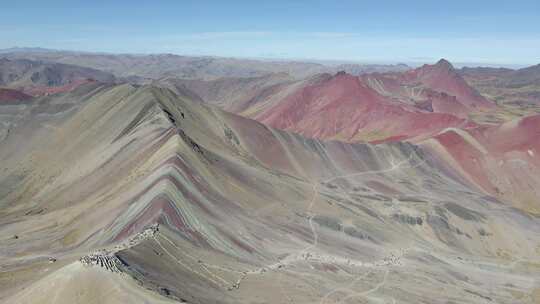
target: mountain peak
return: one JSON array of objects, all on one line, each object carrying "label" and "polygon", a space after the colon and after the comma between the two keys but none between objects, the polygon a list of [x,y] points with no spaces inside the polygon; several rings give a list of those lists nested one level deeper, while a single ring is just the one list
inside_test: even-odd
[{"label": "mountain peak", "polygon": [[449,69],[453,69],[453,67],[451,63],[447,60],[443,58],[439,60],[435,65],[441,67],[443,67]]},{"label": "mountain peak", "polygon": [[348,73],[345,71],[338,71],[334,76],[329,79],[336,79],[341,81],[348,80],[356,79],[356,76],[353,75]]}]

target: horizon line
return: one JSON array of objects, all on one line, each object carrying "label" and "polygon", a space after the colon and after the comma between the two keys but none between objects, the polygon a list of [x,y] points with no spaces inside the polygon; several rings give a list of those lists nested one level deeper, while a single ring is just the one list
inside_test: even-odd
[{"label": "horizon line", "polygon": [[231,56],[215,54],[199,54],[166,52],[125,52],[105,51],[72,49],[64,49],[46,48],[38,46],[11,46],[13,47],[0,48],[0,57],[4,54],[28,51],[29,52],[39,53],[54,52],[82,53],[100,55],[111,55],[120,56],[124,55],[139,56],[158,56],[169,55],[183,57],[218,58],[276,62],[291,62],[312,63],[324,65],[356,64],[361,65],[405,65],[409,67],[417,67],[426,64],[433,64],[443,59],[449,61],[454,67],[461,68],[469,67],[474,68],[488,67],[491,68],[505,68],[516,69],[538,65],[540,65],[540,63],[508,63],[486,62],[464,61],[453,61],[443,57],[434,57],[410,58],[410,60],[359,60],[332,58],[291,57],[283,56]]}]

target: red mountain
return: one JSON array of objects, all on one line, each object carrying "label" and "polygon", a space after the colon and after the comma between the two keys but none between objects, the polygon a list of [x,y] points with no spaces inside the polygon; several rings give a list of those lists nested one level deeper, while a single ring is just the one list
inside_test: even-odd
[{"label": "red mountain", "polygon": [[355,141],[373,141],[407,139],[412,137],[430,135],[448,127],[455,127],[468,125],[465,120],[452,115],[440,113],[431,113],[406,104],[397,102],[380,94],[363,82],[360,78],[341,72],[333,76],[324,76],[301,87],[276,104],[268,106],[252,115],[257,120],[274,127],[299,133],[309,137],[328,139],[336,139],[350,142]]},{"label": "red mountain", "polygon": [[428,140],[423,144],[430,146],[439,151],[439,155],[448,158],[452,170],[456,170],[479,188],[491,195],[516,202],[521,208],[540,215],[540,209],[537,203],[537,190],[540,185],[540,139],[540,115],[533,115],[495,126],[485,126],[467,130],[451,129],[434,136],[433,140]]},{"label": "red mountain", "polygon": [[434,65],[425,65],[419,68],[402,73],[370,74],[362,76],[364,82],[381,94],[421,108],[421,109],[433,112],[446,113],[465,118],[471,111],[482,110],[491,108],[495,105],[479,94],[476,90],[469,86],[448,61],[443,59]]},{"label": "red mountain", "polygon": [[448,95],[455,96],[460,103],[470,108],[490,108],[494,106],[494,104],[486,99],[470,86],[465,81],[447,60],[442,59],[434,65],[425,65],[421,67],[404,73],[402,79],[404,84],[419,84],[430,89],[448,94]]},{"label": "red mountain", "polygon": [[273,127],[298,133],[308,137],[339,140],[348,142],[363,141],[377,142],[430,136],[448,127],[473,126],[467,120],[470,113],[491,108],[493,104],[468,85],[445,59],[434,65],[425,65],[417,69],[404,72],[377,73],[355,76],[340,72],[333,76],[329,74],[320,74],[305,80],[296,80],[286,77],[263,77],[244,80],[236,78],[231,78],[212,81],[169,81],[162,84],[168,87],[187,89],[208,103],[216,104],[225,109],[257,120]]},{"label": "red mountain", "polygon": [[0,104],[5,103],[13,103],[30,99],[33,97],[20,91],[12,89],[0,88]]}]

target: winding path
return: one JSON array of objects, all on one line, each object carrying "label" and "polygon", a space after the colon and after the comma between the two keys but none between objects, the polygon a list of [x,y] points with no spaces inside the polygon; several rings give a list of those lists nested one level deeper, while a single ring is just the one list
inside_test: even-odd
[{"label": "winding path", "polygon": [[[402,250],[398,255],[391,254],[379,261],[369,263],[361,261],[355,261],[347,258],[310,252],[314,248],[318,246],[319,236],[317,230],[314,225],[313,220],[316,215],[313,211],[314,205],[319,193],[318,187],[319,183],[328,183],[337,179],[344,178],[351,178],[366,175],[386,173],[402,169],[415,168],[426,162],[423,160],[414,165],[410,165],[413,157],[412,153],[408,158],[396,163],[392,156],[390,161],[391,166],[387,169],[364,171],[334,176],[321,181],[312,181],[312,195],[307,208],[308,221],[313,237],[312,243],[306,247],[290,254],[283,259],[275,263],[250,270],[244,271],[237,270],[217,265],[210,264],[197,259],[184,252],[168,238],[164,235],[160,234],[164,239],[190,259],[199,264],[204,273],[196,270],[191,267],[177,258],[165,248],[155,235],[154,240],[162,249],[168,255],[183,267],[193,273],[203,278],[208,280],[217,286],[230,290],[239,289],[242,282],[247,276],[252,275],[262,274],[268,271],[277,270],[294,263],[301,261],[308,261],[327,262],[339,264],[345,264],[349,266],[364,267],[368,268],[390,266],[398,264],[399,260],[406,250]],[[325,294],[321,299],[320,304],[324,304],[327,299],[332,295],[340,291],[346,291],[352,293],[340,301],[341,302],[350,298],[366,296],[377,291],[385,285],[390,270],[387,267],[383,280],[373,288],[364,292],[356,293],[350,289],[354,284],[369,274],[369,272],[360,275],[355,278],[345,286],[339,286]],[[214,273],[210,269],[220,270],[226,272],[240,274],[240,277],[233,283]],[[280,290],[291,304],[294,300],[286,293],[281,282],[283,275],[282,273],[278,279]]]}]

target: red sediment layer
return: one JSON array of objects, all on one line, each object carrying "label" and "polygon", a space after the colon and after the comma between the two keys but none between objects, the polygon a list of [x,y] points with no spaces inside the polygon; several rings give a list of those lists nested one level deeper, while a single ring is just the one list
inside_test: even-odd
[{"label": "red sediment layer", "polygon": [[80,86],[84,84],[95,82],[91,79],[83,79],[81,80],[75,80],[68,84],[61,86],[50,87],[48,86],[35,86],[29,87],[24,89],[25,92],[31,95],[36,96],[48,95],[52,94],[63,93],[71,91]]},{"label": "red sediment layer", "polygon": [[2,88],[0,88],[0,104],[5,103],[11,103],[15,102],[28,100],[32,98],[33,97],[29,95],[17,90]]}]

